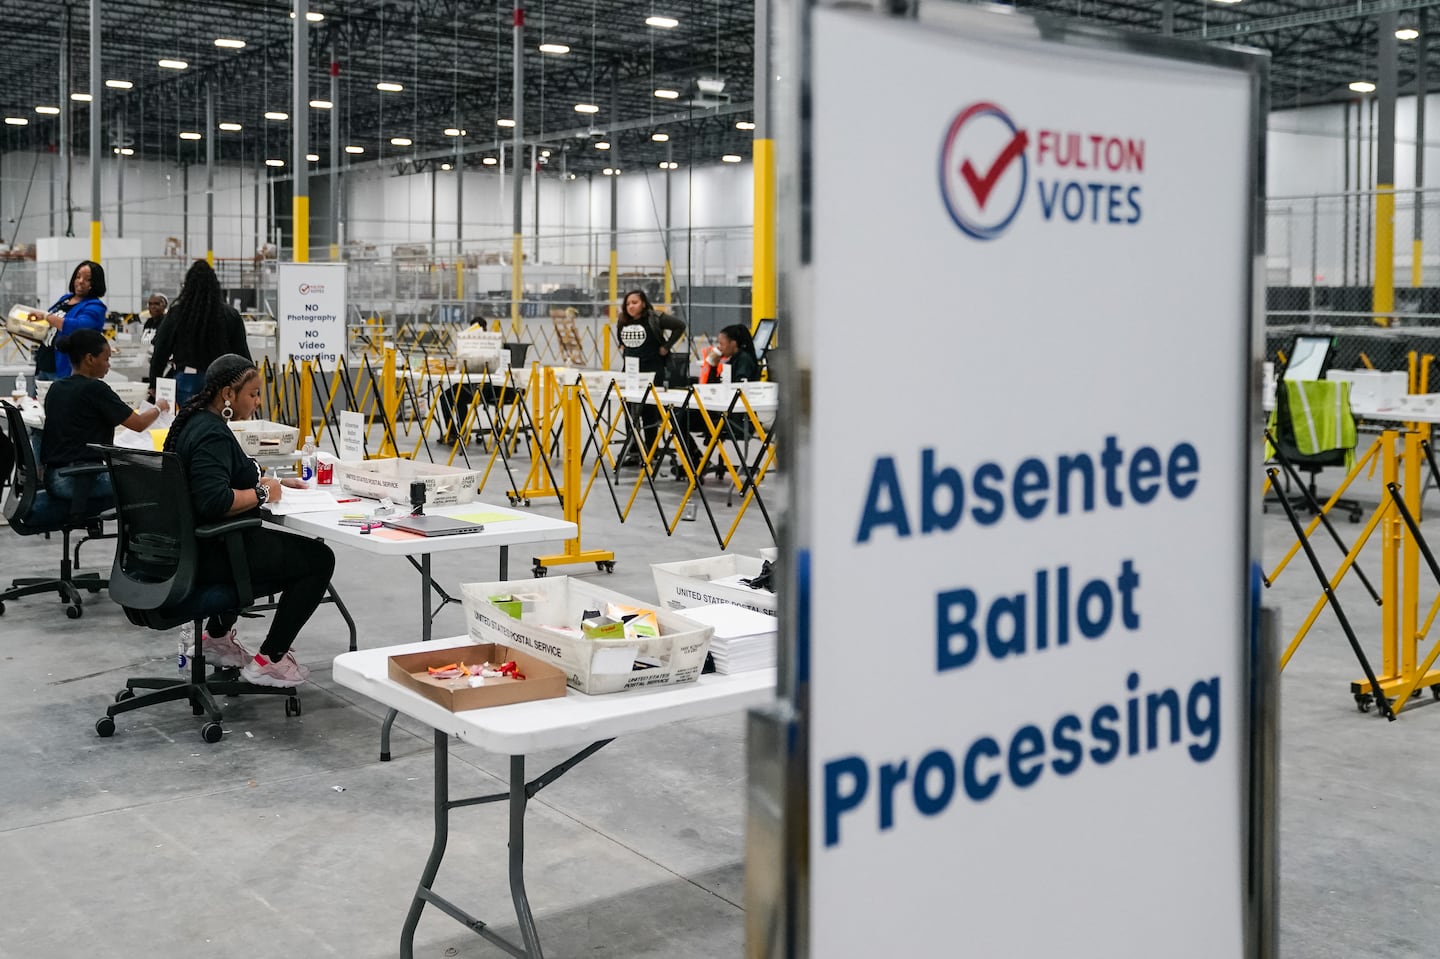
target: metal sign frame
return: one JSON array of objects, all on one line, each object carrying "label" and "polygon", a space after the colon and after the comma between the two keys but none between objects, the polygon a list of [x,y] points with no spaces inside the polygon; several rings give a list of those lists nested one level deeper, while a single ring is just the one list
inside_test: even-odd
[{"label": "metal sign frame", "polygon": [[1247,327],[1242,354],[1233,358],[1247,373],[1248,388],[1235,434],[1244,437],[1243,475],[1231,479],[1241,486],[1243,555],[1237,556],[1235,589],[1245,596],[1245,633],[1238,673],[1242,719],[1240,813],[1243,874],[1242,921],[1245,959],[1270,959],[1277,954],[1278,730],[1277,617],[1259,606],[1259,480],[1261,464],[1264,259],[1264,153],[1269,59],[1263,52],[1133,33],[949,0],[874,0],[869,5],[818,0],[757,0],[778,6],[771,64],[757,64],[757,75],[783,79],[775,91],[779,175],[780,317],[785,320],[785,349],[776,355],[782,392],[779,425],[787,437],[787,509],[781,532],[782,572],[778,702],[774,709],[753,712],[749,719],[749,807],[746,848],[747,957],[808,957],[811,953],[809,898],[811,879],[808,777],[810,761],[809,573],[804,558],[812,537],[803,503],[814,488],[810,411],[813,346],[816,335],[812,291],[812,86],[811,14],[816,7],[871,8],[877,18],[908,17],[949,33],[1010,31],[1019,38],[1224,68],[1248,75],[1251,115],[1248,160],[1248,243],[1236,252],[1252,282],[1235,309]]}]

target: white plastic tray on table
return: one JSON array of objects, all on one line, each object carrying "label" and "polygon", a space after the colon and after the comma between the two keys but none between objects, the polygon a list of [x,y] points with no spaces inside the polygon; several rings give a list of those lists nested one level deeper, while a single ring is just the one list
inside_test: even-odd
[{"label": "white plastic tray on table", "polygon": [[764,561],[760,558],[734,554],[724,554],[705,558],[651,565],[659,602],[671,609],[678,610],[721,603],[739,606],[770,615],[776,615],[776,593],[739,584],[740,579],[752,579],[761,573]]},{"label": "white plastic tray on table", "polygon": [[335,483],[347,491],[375,499],[388,498],[395,502],[409,503],[411,483],[418,480],[426,484],[426,504],[455,505],[473,502],[478,492],[480,473],[474,470],[396,458],[378,458],[361,461],[338,460],[335,464]]}]

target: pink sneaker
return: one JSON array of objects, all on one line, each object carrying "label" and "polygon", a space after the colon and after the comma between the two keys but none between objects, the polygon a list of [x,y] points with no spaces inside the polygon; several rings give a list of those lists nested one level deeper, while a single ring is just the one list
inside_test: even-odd
[{"label": "pink sneaker", "polygon": [[[203,642],[203,649],[207,663],[213,667],[238,668],[253,660],[253,656],[238,643],[236,631],[232,628],[224,636],[216,637],[205,634]],[[193,655],[193,648],[187,651],[187,655]]]},{"label": "pink sneaker", "polygon": [[308,680],[309,670],[297,662],[292,652],[287,652],[279,662],[267,662],[262,666],[252,655],[241,671],[240,678],[244,681],[257,685],[277,687],[295,687]]}]

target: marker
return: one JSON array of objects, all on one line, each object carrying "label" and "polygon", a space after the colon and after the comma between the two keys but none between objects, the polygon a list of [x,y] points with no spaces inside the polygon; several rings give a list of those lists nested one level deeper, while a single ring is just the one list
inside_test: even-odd
[{"label": "marker", "polygon": [[357,503],[360,501],[358,497],[348,497],[344,498],[337,498],[335,502],[343,504],[352,503]]}]

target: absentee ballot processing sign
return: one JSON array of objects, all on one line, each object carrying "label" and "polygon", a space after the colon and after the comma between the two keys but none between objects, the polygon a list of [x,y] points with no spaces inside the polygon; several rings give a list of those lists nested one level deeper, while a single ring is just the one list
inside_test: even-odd
[{"label": "absentee ballot processing sign", "polygon": [[292,359],[298,363],[309,360],[331,371],[346,354],[346,279],[345,264],[281,263],[278,267],[278,355],[281,362]]},{"label": "absentee ballot processing sign", "polygon": [[[1249,618],[1247,408],[1255,72],[1052,42],[1010,25],[971,32],[830,9],[812,11],[811,221],[809,467],[797,640],[808,663],[809,955],[822,958],[887,956],[1232,958],[1243,954],[1245,720],[1243,680]],[[884,118],[885,136],[858,151],[856,117]]]}]

